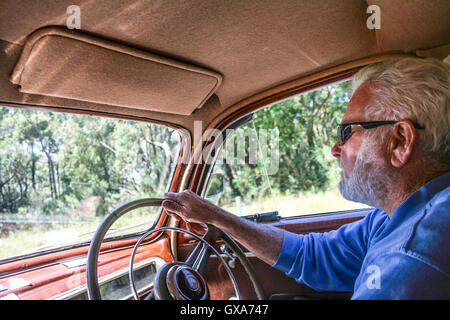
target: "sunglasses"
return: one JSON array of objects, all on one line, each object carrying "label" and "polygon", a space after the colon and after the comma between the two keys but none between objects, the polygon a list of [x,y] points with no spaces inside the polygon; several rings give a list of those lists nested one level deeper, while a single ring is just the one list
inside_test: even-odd
[{"label": "sunglasses", "polygon": [[[338,125],[338,142],[340,146],[344,145],[347,140],[351,137],[354,132],[375,128],[384,125],[389,125],[397,123],[399,121],[374,121],[372,122],[358,122],[343,124]],[[417,129],[424,129],[423,127],[413,122],[412,121],[413,126]]]}]

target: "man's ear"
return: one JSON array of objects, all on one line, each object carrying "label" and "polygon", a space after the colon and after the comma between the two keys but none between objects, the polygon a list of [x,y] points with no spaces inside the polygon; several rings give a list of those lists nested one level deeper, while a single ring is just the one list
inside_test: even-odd
[{"label": "man's ear", "polygon": [[392,131],[392,135],[389,142],[388,149],[392,166],[399,168],[403,166],[407,163],[411,156],[417,138],[416,135],[416,131],[413,124],[408,120],[401,120],[394,125]]}]

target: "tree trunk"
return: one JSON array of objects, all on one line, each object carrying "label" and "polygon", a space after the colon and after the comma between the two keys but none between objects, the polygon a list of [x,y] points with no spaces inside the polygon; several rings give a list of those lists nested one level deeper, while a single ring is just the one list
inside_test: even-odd
[{"label": "tree trunk", "polygon": [[233,185],[233,173],[231,168],[228,163],[224,162],[223,166],[224,164],[225,173],[228,179],[230,187],[232,190],[232,194],[234,197],[239,196],[243,197],[242,196],[242,195],[238,189]]}]

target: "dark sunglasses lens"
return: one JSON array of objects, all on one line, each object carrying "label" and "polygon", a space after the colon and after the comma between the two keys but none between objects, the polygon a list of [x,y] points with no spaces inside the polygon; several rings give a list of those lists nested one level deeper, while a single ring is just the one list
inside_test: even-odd
[{"label": "dark sunglasses lens", "polygon": [[342,126],[338,126],[338,139],[339,145],[343,145],[347,139],[347,135],[348,130],[345,130],[349,127]]},{"label": "dark sunglasses lens", "polygon": [[342,126],[338,126],[337,131],[338,141],[339,145],[342,145],[343,143],[343,133]]},{"label": "dark sunglasses lens", "polygon": [[340,145],[343,145],[348,140],[352,133],[351,126],[339,126],[338,129],[338,135],[339,139],[338,140]]}]

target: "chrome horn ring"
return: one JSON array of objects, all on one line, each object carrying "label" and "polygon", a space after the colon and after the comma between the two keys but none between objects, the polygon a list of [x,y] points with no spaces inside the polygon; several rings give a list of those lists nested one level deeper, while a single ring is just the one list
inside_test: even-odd
[{"label": "chrome horn ring", "polygon": [[[224,267],[233,284],[237,299],[240,299],[240,292],[235,278],[230,268],[217,250],[210,244],[208,242],[192,232],[180,228],[172,227],[163,227],[151,230],[142,235],[135,245],[130,258],[129,271],[130,286],[135,300],[140,300],[135,285],[133,271],[134,257],[137,249],[143,240],[153,233],[167,230],[184,233],[188,234],[208,247],[217,256]],[[183,299],[187,297],[183,290],[178,291],[177,285],[176,281],[172,278],[170,280],[166,279],[169,283],[165,282],[170,286],[169,290],[173,298],[176,299],[180,298]],[[198,277],[199,274],[194,266],[192,267],[182,264],[171,266],[171,270],[168,271],[168,276],[173,277],[177,275],[177,272],[180,268],[191,269],[196,272],[189,271],[194,277]],[[205,291],[200,300],[204,300],[209,296],[207,290],[206,281],[200,276],[202,280],[198,280],[201,287],[203,282],[206,287]]]}]

